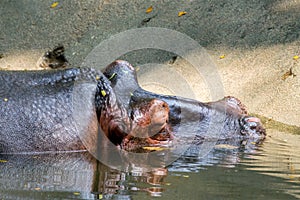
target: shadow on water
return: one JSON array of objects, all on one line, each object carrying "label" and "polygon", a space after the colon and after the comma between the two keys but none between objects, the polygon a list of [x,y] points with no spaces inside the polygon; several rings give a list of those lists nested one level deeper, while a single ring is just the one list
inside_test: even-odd
[{"label": "shadow on water", "polygon": [[64,198],[73,199],[150,199],[155,196],[165,199],[256,199],[292,199],[300,198],[300,166],[299,145],[300,140],[297,135],[283,133],[274,129],[269,129],[267,138],[261,145],[250,141],[219,141],[211,151],[204,157],[197,156],[196,152],[201,150],[201,144],[194,145],[177,160],[166,168],[158,168],[146,173],[138,169],[129,173],[112,169],[100,163],[87,152],[75,153],[70,153],[18,155],[0,155],[0,191],[2,199],[60,199]]}]

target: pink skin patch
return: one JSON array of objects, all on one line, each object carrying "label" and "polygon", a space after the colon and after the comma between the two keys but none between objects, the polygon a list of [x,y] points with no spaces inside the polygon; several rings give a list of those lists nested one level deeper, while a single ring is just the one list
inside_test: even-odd
[{"label": "pink skin patch", "polygon": [[247,122],[253,122],[260,123],[260,119],[259,119],[255,117],[251,117],[247,119]]},{"label": "pink skin patch", "polygon": [[133,66],[126,61],[120,60],[116,60],[115,62],[119,64],[122,64],[127,66],[131,69],[130,70],[134,71],[134,70]]}]

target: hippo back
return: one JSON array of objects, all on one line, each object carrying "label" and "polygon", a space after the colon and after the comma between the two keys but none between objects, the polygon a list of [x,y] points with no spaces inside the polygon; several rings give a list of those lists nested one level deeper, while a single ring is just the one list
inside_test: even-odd
[{"label": "hippo back", "polygon": [[[20,153],[29,152],[52,151],[80,150],[85,149],[78,132],[78,125],[74,119],[74,108],[73,99],[75,85],[77,90],[85,90],[85,85],[77,81],[78,77],[82,73],[81,69],[73,68],[74,69],[31,71],[0,71],[0,153]],[[96,135],[96,128],[88,122],[85,131],[92,135]],[[95,109],[93,108],[87,112],[91,122],[95,121]],[[94,94],[92,90],[85,98],[91,102],[94,101]],[[79,133],[84,135],[87,133]]]}]

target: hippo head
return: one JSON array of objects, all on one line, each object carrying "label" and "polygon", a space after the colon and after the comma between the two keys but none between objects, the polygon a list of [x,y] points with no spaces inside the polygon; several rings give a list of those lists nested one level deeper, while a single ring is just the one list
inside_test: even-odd
[{"label": "hippo head", "polygon": [[[169,117],[169,123],[176,127],[182,120],[180,119],[189,119],[188,122],[194,122],[199,126],[197,129],[201,134],[207,125],[209,119],[218,117],[218,114],[225,114],[225,123],[219,139],[238,138],[254,138],[261,139],[265,138],[266,132],[259,119],[248,115],[246,108],[237,98],[231,97],[225,97],[224,99],[214,102],[203,103],[199,101],[176,96],[166,96],[152,93],[144,90],[139,86],[134,68],[126,61],[117,60],[104,69],[103,73],[111,82],[113,89],[118,96],[120,101],[125,107],[127,110],[130,109],[130,105],[135,99],[139,102],[142,99],[160,99],[168,104],[170,110]],[[190,116],[198,116],[202,116],[200,122],[197,117],[196,118]],[[215,137],[209,135],[206,137]],[[183,108],[185,112],[182,112]]]}]

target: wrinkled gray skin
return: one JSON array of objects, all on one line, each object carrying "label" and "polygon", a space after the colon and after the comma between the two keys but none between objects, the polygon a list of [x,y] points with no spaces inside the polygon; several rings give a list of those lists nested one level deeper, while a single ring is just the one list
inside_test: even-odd
[{"label": "wrinkled gray skin", "polygon": [[[95,91],[86,91],[86,85],[85,81],[91,82],[96,82],[95,77],[103,75],[99,72],[92,69],[67,69],[63,70],[24,71],[0,71],[0,153],[23,152],[57,151],[74,150],[81,150],[85,149],[78,135],[78,125],[74,119],[74,109],[73,105],[74,89],[76,85],[76,91],[81,91],[87,101],[95,102]],[[97,120],[95,112],[95,108],[91,107],[87,117],[91,120],[86,121],[86,126],[82,135],[95,139],[97,132]]]}]

